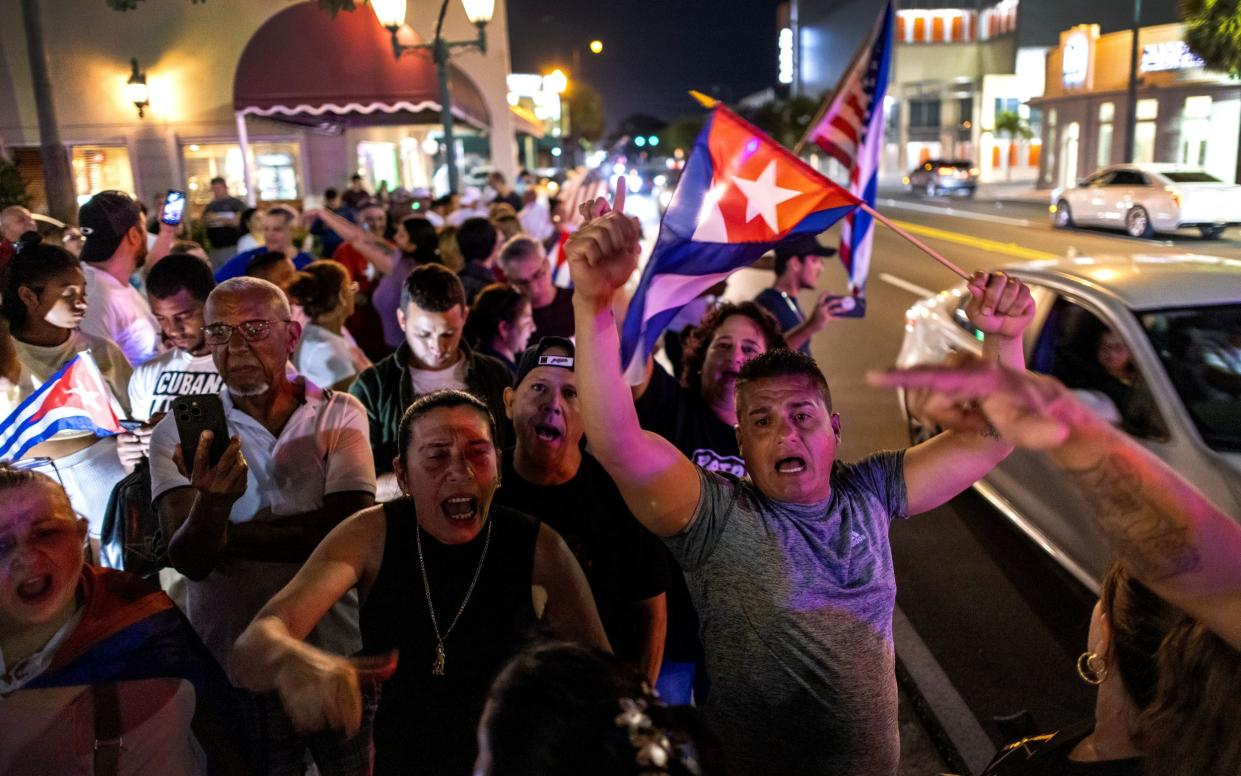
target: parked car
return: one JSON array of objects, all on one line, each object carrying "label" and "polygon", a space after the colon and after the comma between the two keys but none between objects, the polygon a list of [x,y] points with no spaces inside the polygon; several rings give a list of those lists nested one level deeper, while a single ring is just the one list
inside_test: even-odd
[{"label": "parked car", "polygon": [[1226,227],[1241,225],[1241,186],[1225,183],[1198,168],[1168,164],[1113,165],[1100,170],[1072,186],[1054,190],[1051,196],[1053,225],[1064,228],[1080,225],[1101,226],[1122,229],[1134,237],[1146,237],[1187,227],[1196,227],[1206,239],[1218,239]]},{"label": "parked car", "polygon": [[903,180],[910,193],[920,192],[932,197],[942,193],[972,197],[975,192],[979,170],[968,161],[928,160],[905,176]]},{"label": "parked car", "polygon": [[[1117,425],[1179,472],[1229,514],[1241,521],[1241,261],[1183,254],[1174,256],[1069,258],[1014,266],[1007,270],[1030,286],[1039,310],[1024,338],[1028,368],[1060,379],[1094,411]],[[1113,554],[1069,478],[1038,454],[1018,449],[974,488],[1081,582],[1096,591]],[[983,335],[971,326],[964,312],[969,296],[963,284],[914,304],[906,313],[906,334],[896,363],[901,366],[940,361],[953,351],[981,353]],[[915,443],[935,434],[908,415],[903,394],[900,403]]]}]

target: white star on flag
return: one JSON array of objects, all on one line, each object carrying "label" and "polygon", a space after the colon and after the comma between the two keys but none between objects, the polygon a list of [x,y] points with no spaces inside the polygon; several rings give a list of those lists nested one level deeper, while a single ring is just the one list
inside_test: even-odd
[{"label": "white star on flag", "polygon": [[737,177],[732,178],[734,183],[747,199],[746,222],[750,222],[757,216],[761,216],[772,232],[779,232],[777,217],[777,206],[782,203],[802,194],[800,190],[783,188],[776,185],[777,162],[773,158],[755,180],[749,180]]},{"label": "white star on flag", "polygon": [[97,410],[99,407],[98,402],[100,395],[97,391],[82,387],[74,387],[64,391],[68,394],[78,396],[87,410]]}]

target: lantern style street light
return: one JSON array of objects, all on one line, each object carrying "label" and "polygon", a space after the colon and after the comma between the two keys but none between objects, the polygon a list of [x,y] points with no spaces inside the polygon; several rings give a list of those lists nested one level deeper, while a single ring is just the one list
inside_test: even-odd
[{"label": "lantern style street light", "polygon": [[144,111],[149,105],[149,88],[147,84],[146,73],[140,70],[137,58],[131,58],[131,74],[125,86],[125,94],[127,99],[134,104],[138,111],[139,118],[144,118]]},{"label": "lantern style street light", "polygon": [[457,168],[451,95],[449,83],[449,62],[454,49],[477,48],[481,53],[486,54],[486,25],[490,22],[494,12],[494,0],[461,0],[468,19],[477,29],[477,39],[465,41],[446,41],[443,36],[443,24],[450,0],[443,0],[439,13],[433,40],[428,43],[409,45],[398,42],[397,32],[404,23],[407,0],[372,0],[371,4],[381,25],[390,32],[394,56],[398,58],[407,51],[429,50],[436,66],[439,86],[445,153],[445,162],[447,167],[450,193],[457,193],[459,189],[459,172]]}]

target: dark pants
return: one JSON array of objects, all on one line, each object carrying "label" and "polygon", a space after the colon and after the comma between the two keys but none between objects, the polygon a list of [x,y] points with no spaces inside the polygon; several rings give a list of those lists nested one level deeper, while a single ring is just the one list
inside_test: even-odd
[{"label": "dark pants", "polygon": [[261,763],[260,773],[270,776],[301,776],[305,773],[309,757],[315,763],[321,776],[370,776],[374,760],[372,725],[378,697],[364,689],[362,726],[352,738],[332,731],[307,734],[297,733],[282,706],[276,693],[257,695],[238,689],[240,707],[245,718],[245,728],[251,737],[250,743],[256,761]]}]

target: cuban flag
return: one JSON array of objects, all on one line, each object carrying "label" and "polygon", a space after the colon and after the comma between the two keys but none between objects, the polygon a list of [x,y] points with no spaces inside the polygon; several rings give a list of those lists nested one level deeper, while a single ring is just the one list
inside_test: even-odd
[{"label": "cuban flag", "polygon": [[121,429],[109,389],[88,351],[74,356],[0,423],[0,459],[19,460],[31,448],[65,430],[85,430],[101,437],[120,433]]},{"label": "cuban flag", "polygon": [[[836,90],[810,128],[799,149],[809,140],[849,170],[849,190],[873,208],[876,196],[879,161],[884,132],[884,99],[889,78],[893,46],[894,6],[889,1],[869,42],[860,49]],[[870,265],[873,236],[873,217],[859,209],[849,215],[842,226],[839,256],[849,276],[851,293],[863,296]]]},{"label": "cuban flag", "polygon": [[816,171],[766,135],[721,104],[715,105],[694,145],[662,221],[658,238],[628,309],[622,331],[622,359],[629,382],[640,382],[645,364],[664,328],[683,306],[739,268],[748,266],[791,234],[819,234],[857,207],[857,198]]}]

